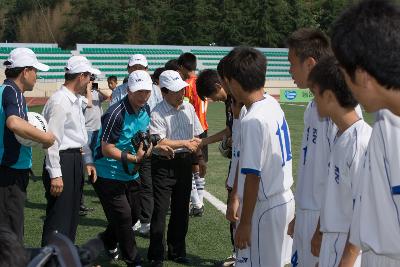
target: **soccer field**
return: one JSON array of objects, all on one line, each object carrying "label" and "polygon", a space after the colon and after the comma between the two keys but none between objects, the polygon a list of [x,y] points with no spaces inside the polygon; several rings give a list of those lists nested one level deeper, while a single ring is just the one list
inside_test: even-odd
[{"label": "soccer field", "polygon": [[[228,223],[222,213],[213,207],[210,203],[206,202],[204,217],[190,218],[189,232],[187,238],[187,253],[192,262],[190,266],[219,266],[222,260],[228,256],[231,252]],[[43,159],[43,151],[35,148],[33,152],[33,171],[37,177],[31,180],[28,187],[28,194],[25,211],[25,244],[29,247],[36,247],[40,245],[45,208],[44,190],[41,178]],[[81,244],[105,229],[106,221],[101,205],[91,185],[85,184],[84,193],[86,206],[95,208],[95,211],[84,217],[80,217],[76,243]],[[219,155],[216,143],[209,147],[209,160],[206,181],[206,190],[223,202],[226,200],[225,182],[228,166],[228,160]],[[294,177],[296,177],[299,150],[303,128],[303,115],[306,105],[291,105],[283,104],[282,107],[286,113],[286,117],[290,130],[294,163],[293,168]],[[209,124],[209,136],[225,127],[225,112],[223,103],[210,103],[207,117]],[[136,237],[140,253],[145,260],[143,266],[147,266],[146,255],[149,242],[148,238]],[[126,266],[122,261],[110,263],[104,255],[96,262],[102,266]],[[184,266],[166,260],[165,266]],[[33,107],[30,111],[42,112],[42,107]],[[371,117],[367,116],[367,121],[371,123]]]}]

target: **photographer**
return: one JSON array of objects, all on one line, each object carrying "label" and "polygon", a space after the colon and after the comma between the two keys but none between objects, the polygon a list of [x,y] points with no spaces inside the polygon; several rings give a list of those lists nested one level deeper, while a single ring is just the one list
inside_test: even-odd
[{"label": "photographer", "polygon": [[[137,171],[139,164],[151,153],[152,145],[145,147],[142,141],[138,149],[134,147],[131,140],[139,132],[146,132],[150,122],[148,100],[152,90],[152,81],[150,76],[145,70],[136,70],[129,75],[127,96],[109,108],[102,118],[101,127],[93,153],[98,176],[97,181],[93,185],[103,207],[108,223],[106,230],[100,236],[109,255],[114,259],[118,257],[117,244],[119,244],[123,260],[130,266],[140,266],[140,257],[137,250],[134,233],[132,229],[132,222],[138,221],[140,210],[140,183]],[[166,152],[157,151],[167,156],[172,155],[172,149],[164,146]]]},{"label": "photographer", "polygon": [[[102,104],[105,100],[109,99],[110,96],[98,89],[98,83],[95,83],[96,75],[91,75],[90,81],[85,92],[82,106],[83,112],[85,119],[85,127],[87,131],[88,139],[88,146],[92,148],[92,136],[96,135],[101,126],[101,117],[103,113]],[[82,185],[82,194],[80,203],[79,216],[86,216],[88,212],[93,211],[93,208],[90,208],[84,205],[83,184]]]}]

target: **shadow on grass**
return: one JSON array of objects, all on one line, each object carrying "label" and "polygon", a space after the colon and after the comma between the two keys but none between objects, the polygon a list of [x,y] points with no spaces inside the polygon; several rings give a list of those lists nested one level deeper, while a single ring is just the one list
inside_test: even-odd
[{"label": "shadow on grass", "polygon": [[[222,265],[222,261],[218,261],[214,259],[206,259],[190,254],[187,255],[187,256],[191,263],[187,264],[181,264],[175,263],[172,261],[166,261],[164,262],[164,266],[172,266],[170,265],[177,266],[185,266],[208,267],[218,267]],[[114,261],[110,261],[110,260],[104,251],[98,258],[94,263],[99,264],[103,267],[110,267],[125,266],[124,262],[122,260]],[[147,248],[138,248],[138,251],[141,256],[142,260],[142,266],[145,267],[151,267],[150,263],[147,259]]]},{"label": "shadow on grass", "polygon": [[38,203],[30,202],[28,199],[25,204],[25,208],[33,209],[44,210],[46,209],[46,204],[44,203]]}]

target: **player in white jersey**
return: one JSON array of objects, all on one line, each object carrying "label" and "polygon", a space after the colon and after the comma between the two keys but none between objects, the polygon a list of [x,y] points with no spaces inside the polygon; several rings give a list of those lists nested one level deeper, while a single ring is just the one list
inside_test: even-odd
[{"label": "player in white jersey", "polygon": [[[311,100],[306,109],[304,115],[304,129],[299,159],[296,186],[295,201],[296,199],[296,216],[289,226],[288,234],[293,235],[292,266],[306,267],[313,266],[318,262],[318,258],[311,254],[311,240],[317,226],[319,217],[319,213],[327,174],[327,170],[329,147],[326,136],[331,136],[333,132],[333,125],[328,118],[320,118],[318,115],[315,102]],[[307,81],[309,73],[318,61],[323,57],[331,54],[329,38],[319,30],[306,28],[302,28],[292,33],[287,42],[289,50],[288,59],[290,63],[290,72],[294,81],[299,88],[304,89],[308,87]]]},{"label": "player in white jersey", "polygon": [[[321,249],[319,256],[319,267],[334,267],[339,266],[346,246],[346,256],[350,251],[359,254],[360,250],[347,243],[350,225],[352,220],[354,203],[359,189],[360,171],[363,167],[366,149],[371,135],[371,127],[359,117],[355,109],[357,102],[347,87],[342,74],[334,57],[326,57],[318,62],[309,75],[310,88],[313,93],[319,117],[329,117],[337,126],[337,130],[332,142],[329,160],[328,175],[320,215],[320,229],[323,234]],[[350,262],[346,257],[342,260],[353,267],[355,262]]]},{"label": "player in white jersey", "polygon": [[354,214],[350,232],[350,242],[361,247],[363,251],[362,260],[362,266],[400,266],[400,198],[399,194],[400,176],[400,70],[399,66],[400,58],[400,32],[398,28],[400,24],[400,6],[389,1],[376,1],[362,1],[346,10],[333,25],[332,34],[332,46],[335,54],[341,65],[346,81],[354,96],[364,107],[367,112],[376,112],[376,118],[367,150],[365,164],[361,176],[360,193],[356,200]]},{"label": "player in white jersey", "polygon": [[[290,188],[293,182],[292,175],[292,159],[289,128],[286,122],[283,111],[277,101],[269,95],[264,96],[264,89],[266,66],[266,58],[261,52],[255,49],[246,47],[237,47],[226,56],[226,75],[227,83],[234,98],[244,103],[247,110],[240,123],[241,135],[238,186],[238,193],[242,203],[239,222],[235,234],[235,244],[238,249],[235,266],[284,266],[288,239],[286,233],[288,224],[293,217],[294,209],[293,195]],[[239,186],[243,180],[243,189]]]}]

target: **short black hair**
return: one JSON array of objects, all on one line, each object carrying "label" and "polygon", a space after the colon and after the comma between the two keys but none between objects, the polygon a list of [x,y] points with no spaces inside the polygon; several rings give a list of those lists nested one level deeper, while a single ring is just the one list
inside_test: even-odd
[{"label": "short black hair", "polygon": [[288,48],[293,50],[302,63],[308,58],[311,57],[318,61],[323,57],[332,55],[332,52],[329,37],[319,29],[309,28],[300,28],[292,33],[288,38],[286,42]]},{"label": "short black hair", "polygon": [[21,243],[17,238],[17,236],[12,231],[9,227],[3,224],[4,225],[0,225],[0,260],[1,266],[9,266],[22,267],[26,266],[29,262],[29,255]]},{"label": "short black hair", "polygon": [[75,73],[71,74],[69,73],[65,73],[64,77],[65,79],[65,81],[71,81],[75,79],[77,77],[81,75],[81,73]]},{"label": "short black hair", "polygon": [[161,92],[165,94],[168,94],[169,90],[169,89],[165,87],[161,87],[163,88],[160,88]]},{"label": "short black hair", "polygon": [[166,69],[163,67],[159,68],[157,68],[154,72],[152,76],[153,80],[153,82],[157,82],[155,81],[160,79],[159,78],[162,72],[164,72]]},{"label": "short black hair", "polygon": [[226,57],[224,61],[224,75],[228,80],[235,79],[242,87],[244,91],[250,92],[255,91],[265,86],[266,72],[267,59],[260,51],[253,48],[244,46],[240,46],[233,49]]},{"label": "short black hair", "polygon": [[204,69],[206,70],[201,71],[198,76],[196,82],[196,87],[197,93],[201,100],[205,101],[207,97],[209,97],[214,94],[217,90],[218,88],[218,84],[222,84],[218,74],[216,70],[208,69]]},{"label": "short black hair", "polygon": [[112,75],[108,77],[107,80],[108,82],[112,81],[117,82],[117,77],[114,75]]},{"label": "short black hair", "polygon": [[218,74],[222,80],[223,78],[224,80],[225,75],[224,77],[224,65],[226,57],[225,55],[219,62],[217,66],[217,70]]},{"label": "short black hair", "polygon": [[371,75],[383,86],[388,89],[400,89],[400,33],[399,29],[400,21],[400,6],[391,1],[366,0],[349,8],[333,23],[331,38],[333,50],[338,60],[353,81],[356,69],[360,68],[366,71]]},{"label": "short black hair", "polygon": [[7,79],[17,78],[22,72],[25,68],[26,67],[16,67],[14,68],[6,68],[5,71],[5,75]]},{"label": "short black hair", "polygon": [[356,99],[353,96],[345,81],[344,76],[340,69],[339,64],[335,57],[331,56],[321,59],[313,68],[308,76],[308,80],[311,86],[317,85],[319,89],[319,94],[322,95],[324,91],[329,90],[333,92],[340,105],[345,108],[354,108],[358,103]]},{"label": "short black hair", "polygon": [[165,66],[165,70],[172,70],[177,71],[179,67],[178,64],[178,60],[176,59],[172,59],[166,62],[164,68]]},{"label": "short black hair", "polygon": [[197,62],[196,57],[194,54],[187,52],[180,55],[177,61],[179,67],[182,67],[189,71],[195,71],[197,67]]}]

